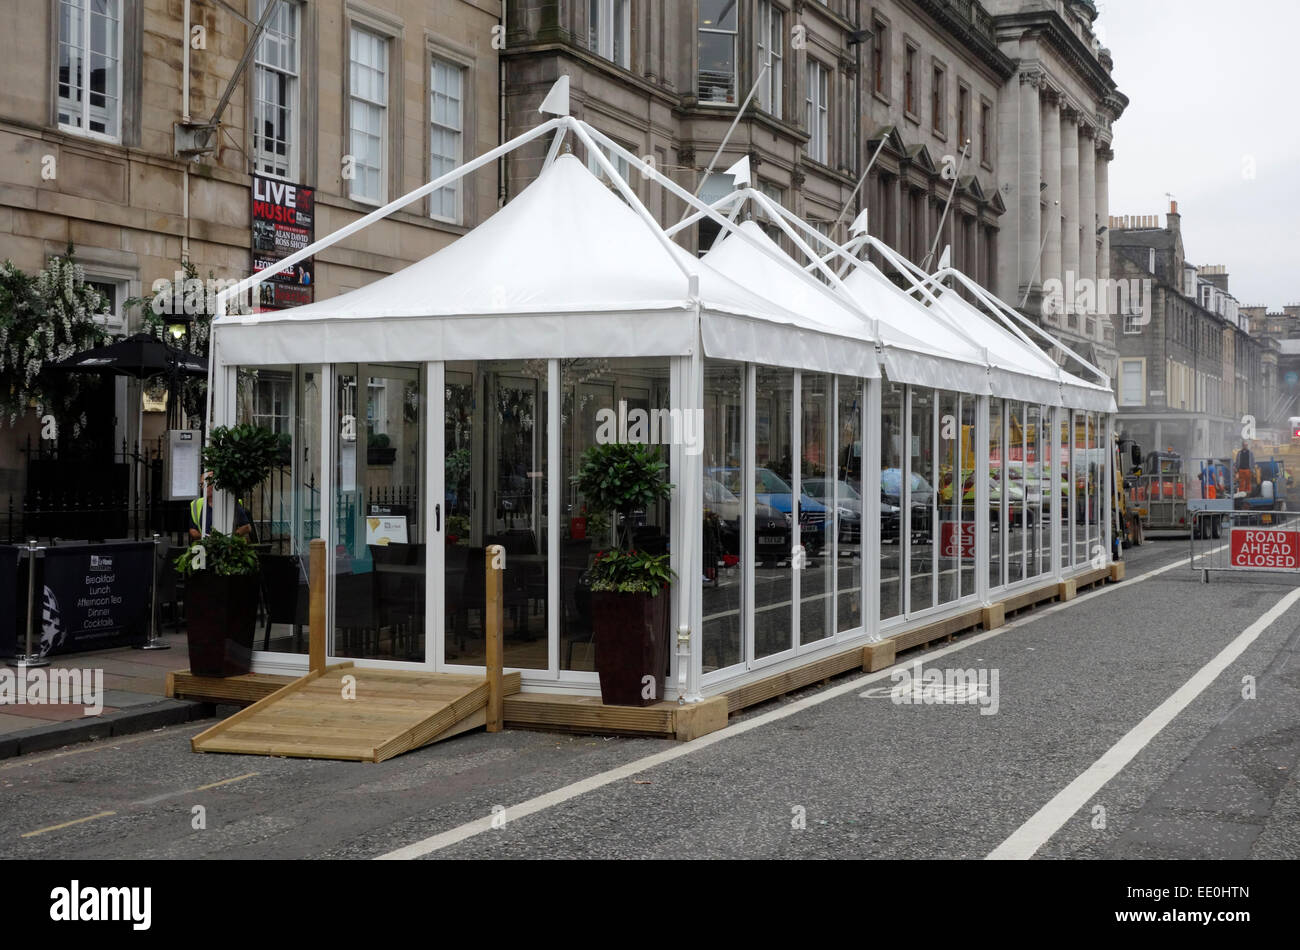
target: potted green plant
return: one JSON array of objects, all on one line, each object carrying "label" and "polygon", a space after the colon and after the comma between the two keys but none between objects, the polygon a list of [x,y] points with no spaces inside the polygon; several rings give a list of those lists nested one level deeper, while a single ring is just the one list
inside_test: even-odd
[{"label": "potted green plant", "polygon": [[[249,672],[258,601],[259,561],[256,550],[242,534],[227,535],[215,530],[195,541],[175,563],[178,570],[186,579],[185,603],[191,671],[199,676],[231,676]],[[240,505],[280,462],[281,440],[267,429],[247,424],[213,429],[202,457],[214,489],[229,492]]]},{"label": "potted green plant", "polygon": [[250,672],[258,602],[259,563],[256,551],[244,536],[224,534],[215,530],[191,545],[175,562],[178,572],[186,578],[185,600],[190,671],[199,676],[226,677]]},{"label": "potted green plant", "polygon": [[603,703],[610,705],[646,706],[662,700],[669,645],[669,588],[673,580],[668,554],[653,554],[635,548],[630,515],[670,496],[672,486],[664,478],[665,465],[657,451],[640,444],[618,443],[594,446],[585,453],[574,482],[590,511],[608,513],[614,520],[617,541],[613,548],[599,552],[589,572],[596,669],[599,675]]},{"label": "potted green plant", "polygon": [[392,465],[396,458],[396,448],[392,447],[390,438],[387,434],[371,432],[367,440],[367,464],[373,466]]}]

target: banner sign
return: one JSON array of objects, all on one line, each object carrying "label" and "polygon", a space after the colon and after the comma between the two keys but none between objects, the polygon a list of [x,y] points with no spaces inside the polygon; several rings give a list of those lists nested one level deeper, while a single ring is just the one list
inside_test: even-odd
[{"label": "banner sign", "polygon": [[[970,561],[975,560],[976,534],[976,526],[974,522],[959,522],[945,521],[941,523],[940,545],[940,556],[944,558],[956,558],[960,556],[961,560]],[[960,529],[960,555],[958,551],[958,529]]]},{"label": "banner sign", "polygon": [[39,623],[41,655],[78,652],[143,642],[148,632],[154,550],[153,542],[47,548],[44,553],[43,600]]},{"label": "banner sign", "polygon": [[[18,594],[18,575],[20,550],[17,546],[5,545],[0,547],[0,657],[11,657],[26,651],[25,639],[20,643],[17,636],[24,627],[19,619]],[[25,621],[26,615],[24,610],[22,616]]]},{"label": "banner sign", "polygon": [[1233,528],[1231,532],[1231,565],[1235,568],[1263,570],[1300,570],[1300,531],[1257,528]]},{"label": "banner sign", "polygon": [[[254,175],[252,194],[252,266],[254,274],[314,243],[314,189],[276,179]],[[313,299],[314,263],[311,257],[273,276],[260,287],[260,298],[255,309],[259,311],[281,309],[311,303]]]}]

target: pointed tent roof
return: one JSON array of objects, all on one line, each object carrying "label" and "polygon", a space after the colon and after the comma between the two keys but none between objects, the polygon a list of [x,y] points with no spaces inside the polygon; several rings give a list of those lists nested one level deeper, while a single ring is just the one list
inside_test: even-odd
[{"label": "pointed tent roof", "polygon": [[221,363],[237,364],[604,356],[686,355],[697,345],[696,305],[686,273],[698,274],[700,319],[705,331],[705,349],[711,356],[872,375],[878,374],[872,343],[765,300],[675,246],[670,249],[637,214],[572,155],[562,155],[497,214],[444,249],[400,271],[338,296],[289,310],[219,319]]}]

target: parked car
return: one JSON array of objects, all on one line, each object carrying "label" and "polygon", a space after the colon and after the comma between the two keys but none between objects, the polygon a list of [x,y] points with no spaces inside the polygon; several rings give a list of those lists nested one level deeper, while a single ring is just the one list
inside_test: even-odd
[{"label": "parked car", "polygon": [[[791,486],[770,469],[760,467],[755,470],[755,515],[756,547],[760,560],[769,559],[783,546],[783,556],[787,558],[794,545],[790,544],[793,522],[793,491]],[[825,545],[827,508],[804,491],[799,498],[800,542],[809,554],[818,554]],[[706,477],[716,481],[739,501],[741,496],[742,469],[735,467],[714,467],[706,470]]]},{"label": "parked car", "polygon": [[832,503],[832,491],[837,495],[834,499],[838,524],[838,540],[846,542],[860,542],[862,533],[862,498],[856,489],[846,481],[819,477],[801,480],[801,488],[829,510]]},{"label": "parked car", "polygon": [[[933,530],[932,510],[935,492],[929,482],[920,473],[912,473],[909,482],[909,489],[911,520],[911,533],[913,537],[931,537]],[[881,484],[882,502],[900,509],[902,505],[902,470],[897,468],[889,468],[881,471]]]}]

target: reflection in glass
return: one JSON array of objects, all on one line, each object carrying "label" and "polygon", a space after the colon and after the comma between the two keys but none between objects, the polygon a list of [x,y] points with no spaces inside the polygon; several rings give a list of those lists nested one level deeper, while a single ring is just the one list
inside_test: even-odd
[{"label": "reflection in glass", "polygon": [[[862,546],[864,541],[863,526],[867,508],[862,493],[862,423],[864,396],[862,381],[851,377],[840,377],[838,381],[837,444],[839,470],[833,486],[835,493],[832,503],[827,505],[836,511],[837,528],[836,591],[836,627],[838,632],[853,630],[863,626],[862,591]],[[813,496],[825,503],[830,494],[824,491]],[[809,486],[805,486],[805,493],[811,493]]]},{"label": "reflection in glass", "polygon": [[743,563],[745,545],[754,543],[744,512],[744,493],[740,475],[745,448],[745,365],[706,360],[704,367],[703,534],[701,543],[703,572],[702,613],[703,668],[706,672],[739,664],[743,657]]},{"label": "reflection in glass", "polygon": [[909,488],[906,510],[909,516],[909,615],[934,607],[937,594],[935,583],[936,549],[933,540],[934,513],[936,501],[933,488],[936,478],[934,466],[936,431],[934,423],[935,403],[933,390],[913,385],[910,389]]},{"label": "reflection in glass", "polygon": [[793,583],[791,561],[793,545],[799,542],[801,533],[795,522],[795,509],[791,484],[794,453],[792,434],[793,371],[759,366],[756,375],[755,412],[756,416],[755,485],[745,487],[755,493],[756,544],[754,605],[755,659],[767,657],[793,648]]},{"label": "reflection in glass", "polygon": [[880,619],[887,619],[901,615],[904,610],[901,582],[902,535],[904,518],[902,514],[903,494],[904,387],[882,379],[881,455],[880,464],[881,471],[880,576]]},{"label": "reflection in glass", "polygon": [[965,555],[972,554],[969,543],[964,540],[974,523],[962,521],[962,486],[963,432],[961,425],[961,396],[954,392],[940,391],[937,423],[938,467],[935,478],[935,510],[937,526],[934,536],[938,554],[938,597],[940,603],[949,603],[960,598],[960,572]]},{"label": "reflection in glass", "polygon": [[[801,487],[798,508],[798,520],[802,528],[807,528],[807,536],[802,542],[806,552],[799,579],[801,611],[799,627],[801,644],[812,643],[832,635],[834,546],[833,541],[836,524],[833,497],[828,504],[813,497]],[[801,480],[824,479],[834,476],[835,449],[832,439],[831,376],[803,372],[801,376]]]},{"label": "reflection in glass", "polygon": [[989,443],[988,447],[989,475],[989,584],[992,589],[1005,584],[1005,566],[1006,556],[1004,543],[1007,515],[1002,481],[1003,471],[1003,400],[991,397],[989,416]]}]

